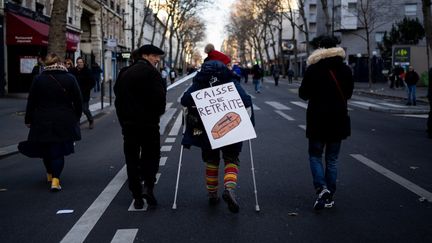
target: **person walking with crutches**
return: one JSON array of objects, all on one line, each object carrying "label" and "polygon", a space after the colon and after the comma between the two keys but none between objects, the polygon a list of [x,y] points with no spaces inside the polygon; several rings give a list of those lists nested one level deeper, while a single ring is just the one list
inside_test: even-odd
[{"label": "person walking with crutches", "polygon": [[242,88],[232,72],[226,66],[230,61],[229,57],[220,52],[214,51],[213,55],[203,64],[199,73],[194,77],[192,86],[186,91],[181,99],[181,104],[187,108],[186,123],[186,128],[182,142],[182,145],[186,148],[193,146],[200,147],[202,152],[202,158],[206,165],[205,173],[209,204],[214,205],[219,204],[218,187],[218,175],[220,159],[220,152],[225,163],[224,170],[224,189],[222,197],[227,204],[230,211],[234,213],[239,212],[239,206],[234,193],[237,183],[237,179],[239,167],[239,156],[242,146],[242,142],[232,144],[216,149],[212,149],[203,125],[196,108],[194,108],[195,104],[191,95],[194,91],[231,82],[233,82],[246,108],[251,107],[252,103],[251,98]]}]

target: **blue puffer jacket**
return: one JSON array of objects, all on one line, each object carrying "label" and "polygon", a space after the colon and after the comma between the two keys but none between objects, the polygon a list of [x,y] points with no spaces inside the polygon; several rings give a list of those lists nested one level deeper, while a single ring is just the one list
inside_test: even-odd
[{"label": "blue puffer jacket", "polygon": [[[187,117],[186,128],[182,143],[186,148],[190,148],[190,146],[196,146],[205,149],[211,149],[210,143],[195,107],[195,104],[191,95],[195,91],[231,82],[233,82],[246,108],[252,107],[252,99],[241,86],[234,73],[225,66],[222,62],[216,61],[207,61],[202,65],[201,69],[194,78],[191,86],[183,95],[181,99],[181,104],[186,107],[187,107],[188,113],[196,115],[192,117],[198,117],[198,122],[190,122],[190,116]],[[233,146],[240,152],[243,144],[240,142],[229,146]],[[213,77],[217,77],[218,81],[210,85],[209,81]],[[252,122],[254,122],[252,115]],[[201,132],[196,132],[201,130]]]}]

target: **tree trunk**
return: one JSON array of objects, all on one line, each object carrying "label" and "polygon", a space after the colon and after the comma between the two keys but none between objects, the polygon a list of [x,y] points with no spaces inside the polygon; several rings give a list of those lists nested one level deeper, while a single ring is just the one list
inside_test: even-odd
[{"label": "tree trunk", "polygon": [[282,66],[282,74],[285,79],[286,76],[286,68],[284,58],[284,54],[282,48],[282,44],[283,22],[283,13],[280,14],[279,23],[279,47],[279,62]]},{"label": "tree trunk", "polygon": [[58,55],[62,61],[66,54],[66,22],[67,14],[68,0],[57,0],[53,2],[53,6],[51,16],[49,33],[48,40],[48,53],[54,53]]},{"label": "tree trunk", "polygon": [[330,21],[330,15],[328,11],[328,0],[321,0],[322,8],[324,15],[325,20],[326,34],[329,35],[330,35],[332,23],[331,25]]},{"label": "tree trunk", "polygon": [[[177,35],[177,46],[175,59],[174,64],[177,66],[181,66],[179,65],[178,65],[179,51],[180,53],[181,40],[178,34]],[[180,63],[182,63],[181,61]]]},{"label": "tree trunk", "polygon": [[[151,6],[145,6],[144,9],[144,17],[142,22],[138,39],[138,47],[142,46],[144,44],[143,42],[144,30],[146,21],[148,16],[151,11],[149,7]],[[148,1],[148,5],[150,5],[150,2],[152,1]]]}]

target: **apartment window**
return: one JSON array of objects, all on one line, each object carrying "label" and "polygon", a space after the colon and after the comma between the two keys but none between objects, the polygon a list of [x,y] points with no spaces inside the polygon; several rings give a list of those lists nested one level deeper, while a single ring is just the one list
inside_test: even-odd
[{"label": "apartment window", "polygon": [[315,4],[310,4],[309,7],[309,11],[312,12],[316,12],[317,10],[317,5]]},{"label": "apartment window", "polygon": [[110,8],[113,9],[114,9],[114,1],[110,1]]},{"label": "apartment window", "polygon": [[409,4],[405,4],[405,15],[408,16],[416,16],[417,12],[417,4],[415,3],[411,3]]},{"label": "apartment window", "polygon": [[384,32],[376,32],[375,35],[375,41],[378,42],[382,42],[384,37]]},{"label": "apartment window", "polygon": [[348,4],[348,11],[349,13],[353,13],[353,14],[357,13],[357,3],[355,2],[351,2],[349,3]]},{"label": "apartment window", "polygon": [[73,18],[72,17],[68,17],[68,23],[71,24],[72,24]]},{"label": "apartment window", "polygon": [[44,5],[40,3],[36,3],[36,12],[42,14],[43,14],[43,10],[45,6]]},{"label": "apartment window", "polygon": [[120,6],[118,3],[116,6],[116,10],[117,14],[120,14]]}]

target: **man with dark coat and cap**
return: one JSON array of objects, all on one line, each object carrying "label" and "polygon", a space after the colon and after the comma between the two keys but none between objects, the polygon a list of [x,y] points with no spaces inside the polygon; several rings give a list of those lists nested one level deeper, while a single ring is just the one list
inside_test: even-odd
[{"label": "man with dark coat and cap", "polygon": [[[350,68],[344,63],[345,53],[344,49],[340,47],[336,47],[338,41],[336,37],[326,36],[321,36],[316,38],[319,40],[318,47],[307,59],[307,68],[299,90],[299,97],[304,100],[308,100],[308,106],[306,116],[306,136],[309,140],[309,161],[313,179],[313,184],[318,195],[313,207],[316,210],[333,207],[334,203],[333,196],[336,190],[338,156],[341,148],[341,141],[349,136],[351,131],[350,126],[350,121],[347,109],[347,99],[351,98],[353,91],[353,78]],[[325,161],[325,166],[323,166],[323,156]]]},{"label": "man with dark coat and cap", "polygon": [[[153,192],[154,187],[156,180],[156,174],[159,168],[160,152],[160,137],[159,128],[160,116],[164,114],[166,103],[166,92],[163,84],[161,75],[157,68],[160,59],[164,52],[156,46],[150,45],[143,45],[138,50],[138,59],[128,68],[121,73],[117,79],[114,89],[116,97],[115,104],[117,114],[122,130],[124,142],[124,151],[127,168],[129,187],[134,199],[134,207],[137,209],[142,209],[144,205],[143,197],[150,206],[156,206],[157,202]],[[144,188],[143,190],[141,182],[144,179]]]}]

